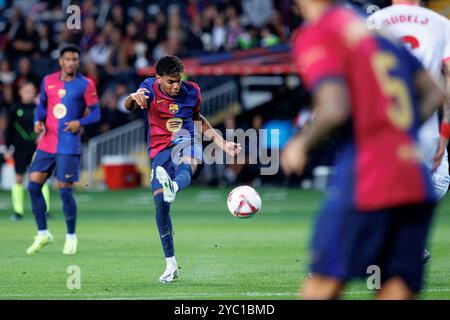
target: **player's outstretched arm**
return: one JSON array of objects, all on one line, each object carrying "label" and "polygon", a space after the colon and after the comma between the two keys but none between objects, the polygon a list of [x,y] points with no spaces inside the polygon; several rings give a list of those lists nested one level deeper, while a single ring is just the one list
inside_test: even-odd
[{"label": "player's outstretched arm", "polygon": [[309,126],[303,129],[300,134],[294,136],[284,149],[281,156],[281,164],[284,172],[289,175],[293,173],[302,174],[307,161],[307,155],[322,139],[327,137],[335,130],[345,123],[349,116],[351,111],[346,82],[339,80],[326,80],[319,85],[314,94],[313,113],[313,119]]},{"label": "player's outstretched arm", "polygon": [[224,151],[231,156],[235,156],[239,154],[241,150],[241,144],[233,142],[224,140],[220,134],[216,132],[216,131],[205,117],[199,113],[194,116],[194,120],[200,120],[202,123],[201,131],[206,137],[218,146]]},{"label": "player's outstretched arm", "polygon": [[149,92],[148,90],[144,88],[139,88],[135,93],[131,93],[126,99],[124,103],[125,108],[129,111],[135,111],[138,107],[142,109],[146,109],[147,108],[147,104],[149,97],[147,96]]}]

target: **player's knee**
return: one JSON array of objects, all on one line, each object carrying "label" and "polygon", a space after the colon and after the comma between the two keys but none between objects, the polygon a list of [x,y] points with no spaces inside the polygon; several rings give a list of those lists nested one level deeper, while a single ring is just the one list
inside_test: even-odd
[{"label": "player's knee", "polygon": [[156,206],[161,205],[164,203],[163,194],[162,192],[155,193],[158,191],[155,191],[153,199],[154,199],[154,202]]},{"label": "player's knee", "polygon": [[18,184],[22,184],[23,182],[23,175],[21,174],[16,174],[15,178],[15,182]]},{"label": "player's knee", "polygon": [[37,194],[41,193],[42,187],[44,185],[31,181],[30,181],[27,188],[30,194],[33,195],[39,195]]},{"label": "player's knee", "polygon": [[153,192],[154,199],[158,194],[162,194],[163,192],[163,188],[162,188],[160,189],[159,189]]},{"label": "player's knee", "polygon": [[73,189],[71,188],[60,188],[59,190],[61,199],[64,201],[66,200],[70,200],[73,196]]}]

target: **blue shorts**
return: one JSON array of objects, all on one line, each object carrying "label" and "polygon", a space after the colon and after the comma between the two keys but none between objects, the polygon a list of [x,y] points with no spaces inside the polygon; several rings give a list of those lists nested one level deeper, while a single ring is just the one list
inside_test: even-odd
[{"label": "blue shorts", "polygon": [[[156,173],[156,167],[160,166],[164,168],[171,178],[173,180],[175,177],[175,173],[177,164],[181,158],[187,154],[196,159],[202,160],[201,154],[202,154],[201,145],[200,147],[196,144],[188,148],[177,145],[166,148],[161,151],[155,155],[151,162],[151,186],[153,193],[157,190],[162,188],[162,186],[156,178],[155,171]],[[197,166],[197,171],[193,174],[192,179],[196,179],[199,175],[204,166],[202,161]]]},{"label": "blue shorts", "polygon": [[354,181],[352,173],[355,167],[351,161],[344,164],[340,163],[336,168],[336,174],[330,186],[326,200],[317,218],[313,235],[311,247],[312,251],[310,271],[314,273],[339,279],[344,282],[348,281],[352,278],[362,278],[370,276],[374,273],[366,268],[374,264],[380,268],[380,278],[381,284],[388,279],[397,276],[403,280],[411,290],[417,292],[421,290],[423,275],[423,255],[433,214],[434,203],[426,203],[409,205],[372,211],[358,211],[354,205]]},{"label": "blue shorts", "polygon": [[63,182],[71,183],[79,181],[79,173],[80,155],[58,154],[52,154],[39,150],[37,150],[34,155],[30,167],[29,172],[45,172],[51,175],[56,168],[55,174],[58,181]]}]

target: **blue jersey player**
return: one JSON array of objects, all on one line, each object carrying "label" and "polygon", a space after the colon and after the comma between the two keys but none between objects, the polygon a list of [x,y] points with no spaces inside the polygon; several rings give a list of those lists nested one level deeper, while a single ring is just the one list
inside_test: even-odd
[{"label": "blue jersey player", "polygon": [[422,255],[430,228],[435,200],[430,174],[418,151],[417,134],[420,124],[430,116],[443,100],[444,96],[416,58],[398,43],[393,42],[379,34],[371,33],[364,22],[352,11],[337,5],[338,0],[296,0],[308,24],[297,36],[292,47],[295,62],[305,83],[313,92],[314,121],[285,147],[280,161],[286,173],[302,173],[309,151],[325,137],[336,130],[340,131],[340,151],[326,199],[317,219],[311,245],[310,269],[313,275],[302,284],[301,295],[307,299],[331,299],[339,297],[346,283],[353,278],[364,277],[378,266],[379,299],[412,299],[421,290],[423,275]]},{"label": "blue jersey player", "polygon": [[42,192],[42,186],[51,174],[55,171],[67,227],[66,239],[63,250],[63,254],[75,254],[77,249],[77,238],[75,233],[77,208],[73,193],[73,185],[79,178],[79,165],[81,152],[80,127],[97,122],[100,118],[100,109],[96,89],[93,81],[83,76],[77,72],[80,62],[80,49],[74,45],[67,45],[61,49],[59,61],[61,69],[57,72],[46,76],[42,81],[40,93],[40,101],[35,114],[34,132],[42,135],[31,165],[28,189],[31,200],[33,213],[36,221],[38,232],[34,242],[27,250],[28,255],[37,252],[45,246],[53,241],[53,237],[47,228],[46,214],[46,206]]},{"label": "blue jersey player", "polygon": [[175,258],[170,213],[170,203],[174,201],[176,193],[188,187],[194,175],[198,175],[202,160],[202,152],[201,143],[197,143],[194,137],[196,129],[201,132],[229,155],[234,156],[240,152],[241,146],[233,142],[225,141],[211,126],[207,119],[200,114],[201,94],[199,86],[195,82],[182,80],[183,65],[177,56],[165,56],[156,63],[156,77],[151,77],[142,82],[137,92],[130,94],[125,101],[125,106],[128,110],[145,109],[148,126],[148,149],[152,165],[152,178],[151,183],[156,211],[156,221],[166,260],[166,269],[159,279],[161,283],[169,283],[178,277],[179,269]]}]

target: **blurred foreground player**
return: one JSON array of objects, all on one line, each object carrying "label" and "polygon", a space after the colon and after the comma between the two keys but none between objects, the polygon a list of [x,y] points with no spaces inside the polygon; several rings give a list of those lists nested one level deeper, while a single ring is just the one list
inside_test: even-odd
[{"label": "blurred foreground player", "polygon": [[175,257],[170,212],[170,203],[174,201],[176,193],[188,187],[192,178],[198,175],[202,160],[202,143],[195,138],[195,130],[200,131],[218,146],[222,150],[231,156],[238,154],[241,148],[239,144],[226,141],[215,131],[207,120],[200,114],[201,94],[199,86],[194,82],[181,80],[184,66],[177,56],[165,56],[156,63],[156,77],[151,77],[142,82],[137,92],[129,95],[124,103],[127,110],[145,109],[148,126],[148,146],[152,169],[151,183],[156,211],[155,217],[166,260],[166,269],[159,279],[160,283],[167,283],[177,279],[179,271]]},{"label": "blurred foreground player", "polygon": [[422,255],[431,222],[435,198],[429,171],[421,159],[417,144],[417,133],[420,123],[429,118],[445,97],[415,57],[400,45],[378,35],[370,33],[363,22],[352,11],[336,5],[333,0],[296,0],[309,25],[294,39],[293,54],[300,73],[306,84],[313,92],[313,120],[310,126],[290,142],[282,155],[282,166],[287,173],[296,172],[301,173],[307,159],[307,153],[324,138],[336,130],[340,131],[340,152],[325,202],[318,216],[312,240],[311,271],[313,276],[304,281],[301,290],[302,297],[308,299],[330,299],[339,297],[346,282],[355,277],[366,277],[367,266],[376,265],[381,269],[381,288],[378,292],[379,299],[411,299],[421,290],[423,271]]},{"label": "blurred foreground player", "polygon": [[28,189],[37,226],[38,233],[33,244],[25,251],[29,254],[37,252],[45,246],[53,241],[53,237],[47,228],[47,223],[45,213],[45,203],[42,193],[42,187],[45,182],[54,171],[56,176],[66,222],[67,231],[63,254],[75,254],[77,250],[77,239],[75,231],[77,212],[76,202],[73,193],[74,182],[79,180],[79,165],[81,153],[80,127],[97,122],[100,118],[100,109],[95,85],[93,81],[78,73],[80,62],[80,49],[74,45],[67,45],[60,50],[60,71],[46,76],[41,84],[40,101],[35,114],[35,133],[45,132],[38,145],[36,153],[30,167],[30,175]]},{"label": "blurred foreground player", "polygon": [[[14,222],[22,219],[24,214],[24,202],[25,188],[23,185],[23,177],[31,161],[36,148],[37,135],[34,131],[34,115],[36,107],[34,100],[36,93],[36,86],[31,82],[24,82],[19,90],[20,102],[13,105],[9,112],[9,120],[6,135],[6,142],[9,150],[13,150],[12,153],[8,152],[4,157],[14,159],[15,169],[15,183],[12,187],[11,192],[12,203],[14,212],[11,218]],[[49,202],[50,194],[48,185],[44,184],[42,190],[46,204],[46,214],[49,215]]]},{"label": "blurred foreground player", "polygon": [[[430,74],[438,81],[441,76],[442,67],[446,75],[447,93],[450,93],[450,23],[447,18],[419,5],[420,0],[393,0],[393,5],[386,7],[375,13],[368,18],[368,27],[385,30],[398,39],[402,41],[414,56],[419,59]],[[448,99],[443,105],[442,120],[440,128],[437,111],[423,124],[419,131],[419,144],[427,166],[432,173],[432,178],[435,191],[439,199],[443,198],[448,189],[450,182],[447,147],[450,136],[450,103]],[[424,255],[424,263],[432,257],[426,249]]]}]

